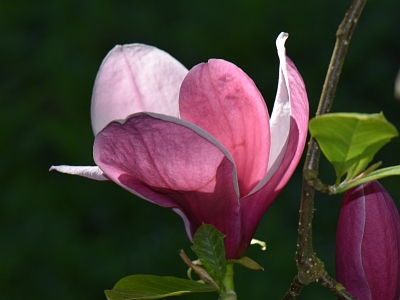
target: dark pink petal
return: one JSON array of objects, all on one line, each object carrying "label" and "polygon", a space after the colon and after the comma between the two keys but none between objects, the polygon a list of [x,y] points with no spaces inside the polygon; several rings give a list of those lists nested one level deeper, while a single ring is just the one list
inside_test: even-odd
[{"label": "dark pink petal", "polygon": [[400,295],[400,217],[394,202],[384,188],[376,181],[372,181],[346,192],[339,218],[337,233],[336,258],[337,280],[343,284],[355,297],[361,299],[380,300],[378,299],[398,300]]},{"label": "dark pink petal", "polygon": [[183,120],[163,115],[139,113],[131,116],[122,124],[115,122],[111,123],[96,136],[94,147],[94,158],[96,163],[109,178],[124,188],[145,199],[164,207],[173,208],[175,212],[182,216],[185,222],[190,239],[201,223],[212,224],[227,236],[225,242],[227,249],[228,257],[232,258],[240,241],[241,224],[239,214],[238,188],[234,164],[230,155],[218,141],[200,128]]},{"label": "dark pink petal", "polygon": [[[305,86],[300,74],[291,60],[285,54],[284,42],[287,38],[287,34],[282,34],[278,37],[277,44],[278,52],[280,59],[280,72],[277,96],[271,121],[277,124],[271,124],[272,136],[271,152],[270,161],[274,161],[269,167],[268,173],[256,187],[250,195],[241,199],[242,213],[243,220],[246,220],[245,225],[246,241],[250,241],[262,216],[278,195],[291,177],[301,157],[304,148],[308,130],[309,106]],[[283,128],[278,128],[280,123]],[[286,136],[284,140],[281,139]]]},{"label": "dark pink petal", "polygon": [[207,63],[200,64],[191,69],[182,84],[179,100],[181,118],[199,126],[212,135],[225,146],[232,155],[236,163],[241,197],[248,194],[267,172],[268,160],[270,148],[269,117],[265,103],[254,82],[240,69],[228,61],[212,59]]},{"label": "dark pink petal", "polygon": [[363,240],[366,214],[365,199],[362,186],[346,192],[338,224],[336,236],[336,276],[338,281],[343,284],[355,297],[362,299],[372,299],[371,293],[368,284],[362,263],[361,249]]},{"label": "dark pink petal", "polygon": [[131,44],[129,45],[117,46],[112,49],[104,59],[97,75],[93,91],[91,111],[92,124],[93,130],[95,135],[111,121],[120,119],[124,119],[129,115],[138,112],[144,111],[160,113],[169,115],[179,117],[178,95],[181,84],[188,71],[184,66],[167,53],[154,47],[141,44]]}]

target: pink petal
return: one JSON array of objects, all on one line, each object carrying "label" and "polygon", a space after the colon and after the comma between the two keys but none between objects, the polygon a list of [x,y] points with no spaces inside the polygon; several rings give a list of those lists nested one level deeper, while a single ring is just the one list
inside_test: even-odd
[{"label": "pink petal", "polygon": [[109,180],[108,178],[104,176],[104,174],[102,170],[96,166],[75,166],[62,165],[58,166],[53,166],[48,170],[51,171],[55,170],[59,172],[73,175],[77,175],[88,178],[101,181]]},{"label": "pink petal", "polygon": [[394,202],[384,188],[376,181],[372,181],[346,192],[338,223],[337,236],[336,256],[337,278],[353,295],[360,299],[367,299],[376,300],[381,299],[398,300],[400,295],[400,217]]},{"label": "pink petal", "polygon": [[248,194],[254,187],[266,174],[270,147],[269,118],[265,103],[254,82],[240,69],[228,61],[212,59],[207,63],[200,64],[192,68],[182,84],[179,100],[181,118],[199,126],[212,135],[224,145],[232,155],[236,164],[241,196]]},{"label": "pink petal", "polygon": [[232,159],[226,149],[214,138],[198,127],[183,120],[163,115],[139,113],[131,116],[122,124],[116,122],[112,122],[96,136],[94,147],[94,158],[96,162],[109,178],[124,188],[137,195],[160,206],[173,208],[185,221],[190,239],[202,222],[214,225],[227,236],[225,241],[230,257],[234,254],[240,239],[240,228],[238,191],[235,167]]},{"label": "pink petal", "polygon": [[[271,121],[276,124],[271,125],[273,139],[270,159],[275,161],[269,169],[267,174],[251,193],[250,195],[241,199],[242,213],[242,219],[245,220],[246,229],[245,230],[246,240],[250,241],[262,216],[278,195],[291,177],[301,157],[306,141],[308,129],[309,108],[307,96],[304,84],[300,74],[291,60],[285,56],[284,42],[287,37],[286,34],[281,34],[278,38],[277,43],[278,53],[281,61],[279,82],[276,100],[273,115]],[[279,128],[280,121],[279,116],[282,116],[282,127],[287,129],[288,116],[286,112],[289,109],[290,114],[289,118],[290,126],[288,131],[281,132]],[[287,138],[283,140],[280,139],[280,135],[285,136],[283,135],[288,134]]]},{"label": "pink petal", "polygon": [[129,45],[117,46],[112,49],[104,59],[97,75],[93,91],[91,110],[92,126],[95,135],[111,121],[119,119],[124,119],[129,115],[137,112],[146,111],[160,113],[179,117],[178,95],[181,84],[188,71],[184,66],[167,53],[154,47],[141,44],[131,44]]}]

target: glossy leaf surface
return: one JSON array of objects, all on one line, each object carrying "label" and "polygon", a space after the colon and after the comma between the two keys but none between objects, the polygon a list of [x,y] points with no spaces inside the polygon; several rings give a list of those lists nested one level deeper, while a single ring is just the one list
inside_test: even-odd
[{"label": "glossy leaf surface", "polygon": [[318,116],[311,120],[309,124],[309,129],[311,134],[317,141],[323,153],[334,167],[337,176],[336,185],[338,185],[342,176],[349,171],[349,177],[345,180],[349,180],[365,169],[379,149],[394,137],[399,136],[396,128],[386,120],[382,114],[373,114],[369,115],[365,114],[349,113],[335,113]]}]

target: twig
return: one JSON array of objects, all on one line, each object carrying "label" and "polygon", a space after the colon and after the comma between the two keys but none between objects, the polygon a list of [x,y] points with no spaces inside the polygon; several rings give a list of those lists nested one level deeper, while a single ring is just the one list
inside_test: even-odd
[{"label": "twig", "polygon": [[298,276],[295,276],[295,277],[289,289],[286,294],[282,300],[289,300],[296,299],[296,298],[300,293],[304,285],[299,281]]},{"label": "twig", "polygon": [[320,282],[322,286],[327,287],[330,291],[338,296],[338,299],[343,300],[357,300],[357,298],[356,298],[347,292],[344,286],[337,282],[332,278],[328,275],[326,274],[320,278]]},{"label": "twig", "polygon": [[[299,221],[297,249],[295,257],[298,270],[298,274],[291,286],[307,285],[314,281],[319,282],[328,288],[342,299],[356,299],[348,293],[343,286],[339,284],[326,273],[323,262],[317,257],[314,251],[312,241],[312,224],[314,208],[314,198],[315,188],[310,184],[318,175],[320,152],[318,145],[315,140],[311,137],[303,170],[303,182]],[[330,111],[347,51],[351,38],[364,6],[367,0],[353,0],[351,5],[336,33],[336,42],[326,77],[316,115],[321,115]],[[294,299],[300,292],[302,288],[298,288],[299,292],[295,297],[290,298],[290,288],[284,299]]]},{"label": "twig", "polygon": [[366,0],[353,0],[351,5],[336,33],[336,42],[329,66],[321,95],[318,109],[316,114],[319,115],[329,112],[333,102],[342,68],[349,45],[352,36],[366,2]]}]

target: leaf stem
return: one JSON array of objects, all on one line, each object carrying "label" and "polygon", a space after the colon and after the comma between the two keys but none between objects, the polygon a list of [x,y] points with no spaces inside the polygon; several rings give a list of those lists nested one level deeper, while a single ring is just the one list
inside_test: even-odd
[{"label": "leaf stem", "polygon": [[[283,299],[295,299],[301,290],[301,285],[307,285],[315,281],[319,281],[342,299],[355,299],[344,288],[344,287],[328,276],[323,263],[316,255],[313,248],[312,239],[312,224],[314,209],[314,200],[315,188],[309,184],[310,180],[306,178],[312,173],[313,177],[317,178],[318,174],[320,154],[321,154],[319,147],[315,140],[311,137],[303,170],[303,178],[302,193],[300,209],[297,248],[295,258],[298,270],[298,274],[295,278],[289,290]],[[346,54],[351,38],[364,6],[367,0],[353,0],[345,16],[336,33],[336,42],[326,77],[316,115],[321,115],[329,112],[331,108]],[[292,293],[292,287],[296,289]]]}]

